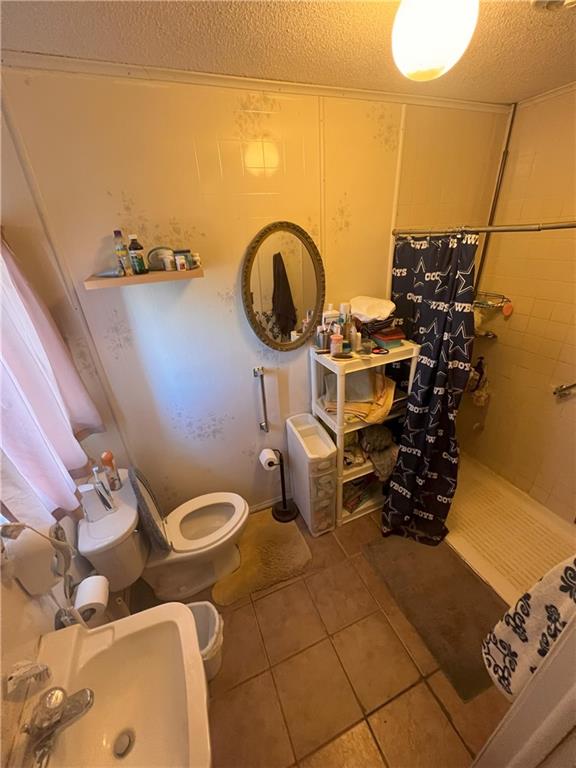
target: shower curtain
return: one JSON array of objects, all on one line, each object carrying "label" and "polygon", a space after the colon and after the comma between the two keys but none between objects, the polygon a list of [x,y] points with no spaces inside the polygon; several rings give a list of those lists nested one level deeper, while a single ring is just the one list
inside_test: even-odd
[{"label": "shower curtain", "polygon": [[412,390],[407,403],[407,412],[396,465],[391,477],[389,494],[382,517],[384,535],[403,535],[431,545],[439,544],[448,532],[445,523],[456,487],[459,453],[455,432],[455,419],[461,396],[469,375],[474,331],[473,306],[474,259],[479,235],[466,234],[455,237],[398,240],[395,248],[393,272],[392,298],[396,305],[396,323],[402,325],[408,338],[421,345]]}]

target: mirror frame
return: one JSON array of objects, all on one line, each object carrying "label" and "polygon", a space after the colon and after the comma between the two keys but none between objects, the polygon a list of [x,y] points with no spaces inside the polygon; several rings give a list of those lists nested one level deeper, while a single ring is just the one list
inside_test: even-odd
[{"label": "mirror frame", "polygon": [[[313,335],[321,320],[325,296],[325,274],[322,259],[317,247],[308,233],[298,225],[288,221],[276,221],[264,227],[256,234],[247,247],[243,260],[241,286],[243,304],[246,316],[252,329],[259,339],[269,347],[278,351],[291,351],[302,347]],[[250,284],[251,272],[259,248],[268,237],[280,231],[286,231],[297,237],[305,247],[312,261],[317,285],[317,296],[312,319],[306,331],[300,335],[296,341],[290,342],[278,342],[268,336],[259,323],[253,308]]]}]

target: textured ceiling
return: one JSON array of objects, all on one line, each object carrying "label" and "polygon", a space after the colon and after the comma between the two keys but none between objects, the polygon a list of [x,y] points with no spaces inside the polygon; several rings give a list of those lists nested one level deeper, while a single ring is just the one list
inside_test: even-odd
[{"label": "textured ceiling", "polygon": [[518,101],[576,80],[576,8],[553,11],[536,10],[527,0],[482,0],[478,28],[466,54],[454,69],[435,82],[415,84],[403,78],[392,64],[390,34],[397,3],[384,0],[373,2],[254,2],[243,0],[232,2],[52,2],[2,2],[2,41],[3,49],[230,75],[418,95],[503,103]]}]

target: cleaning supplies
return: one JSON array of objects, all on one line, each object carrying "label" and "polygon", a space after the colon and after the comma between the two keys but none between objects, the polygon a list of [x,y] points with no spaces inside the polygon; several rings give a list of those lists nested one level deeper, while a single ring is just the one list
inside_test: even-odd
[{"label": "cleaning supplies", "polygon": [[123,275],[128,276],[132,276],[134,273],[130,260],[127,247],[123,241],[121,229],[114,230],[115,251],[115,255],[118,265],[122,270]]},{"label": "cleaning supplies", "polygon": [[130,242],[128,248],[129,255],[134,274],[147,274],[148,270],[145,265],[143,253],[143,246],[138,241],[136,234],[130,234],[129,237]]},{"label": "cleaning supplies", "polygon": [[101,454],[101,462],[107,477],[111,490],[116,491],[122,487],[122,482],[115,463],[114,457],[111,451],[106,451]]}]

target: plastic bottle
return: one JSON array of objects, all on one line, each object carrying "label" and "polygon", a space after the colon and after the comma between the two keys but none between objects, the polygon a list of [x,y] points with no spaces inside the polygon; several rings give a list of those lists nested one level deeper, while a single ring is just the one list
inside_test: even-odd
[{"label": "plastic bottle", "polygon": [[343,336],[340,334],[333,334],[330,338],[330,351],[331,355],[338,354],[342,353],[343,349]]},{"label": "plastic bottle", "polygon": [[122,238],[122,234],[121,230],[114,230],[115,250],[115,254],[118,266],[122,268],[124,275],[129,276],[134,274],[130,261],[127,248]]},{"label": "plastic bottle", "polygon": [[111,490],[119,490],[122,486],[122,482],[116,467],[114,457],[111,451],[106,451],[101,454],[101,462],[107,477]]},{"label": "plastic bottle", "polygon": [[130,241],[128,248],[129,255],[134,274],[145,274],[149,272],[145,265],[143,251],[143,246],[138,241],[136,233],[128,236]]}]

